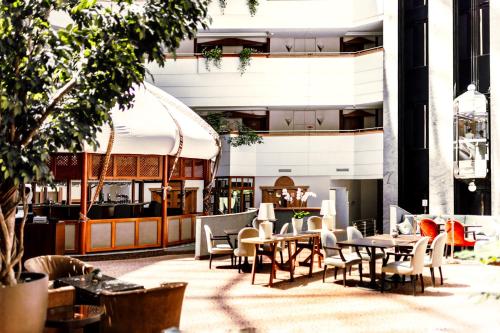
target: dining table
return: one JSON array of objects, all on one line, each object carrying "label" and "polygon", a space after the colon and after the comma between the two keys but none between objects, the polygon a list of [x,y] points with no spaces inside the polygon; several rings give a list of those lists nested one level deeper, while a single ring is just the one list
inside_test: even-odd
[{"label": "dining table", "polygon": [[[273,281],[276,277],[276,270],[288,271],[290,275],[290,281],[294,281],[294,274],[297,255],[300,253],[297,243],[300,241],[304,241],[312,240],[309,243],[312,254],[309,261],[309,272],[308,276],[311,277],[314,263],[314,257],[318,255],[319,251],[314,250],[319,248],[320,232],[312,231],[304,231],[297,234],[290,233],[282,234],[275,234],[269,239],[258,237],[245,238],[241,240],[241,242],[255,245],[255,255],[252,266],[252,285],[255,281],[256,265],[258,256],[261,255],[267,256],[271,261],[271,268],[268,287],[273,287]],[[276,262],[276,254],[279,243],[285,243],[288,251],[288,257],[286,262],[280,263]],[[295,245],[292,250],[292,244]]]},{"label": "dining table", "polygon": [[370,255],[369,265],[370,277],[370,283],[366,286],[371,289],[380,289],[380,287],[376,281],[376,250],[379,249],[383,251],[386,249],[394,248],[396,252],[401,252],[402,249],[411,247],[422,237],[419,235],[400,235],[397,237],[393,237],[389,234],[384,234],[380,235],[376,235],[363,238],[339,241],[336,243],[341,246],[348,246],[355,247],[358,252],[361,248],[365,248],[367,253]]}]

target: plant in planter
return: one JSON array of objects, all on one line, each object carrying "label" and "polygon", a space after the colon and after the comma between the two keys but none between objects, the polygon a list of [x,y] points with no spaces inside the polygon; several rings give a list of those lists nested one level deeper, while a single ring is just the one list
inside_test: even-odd
[{"label": "plant in planter", "polygon": [[241,52],[239,54],[239,63],[238,70],[240,71],[240,75],[243,75],[247,69],[250,65],[251,61],[251,56],[254,51],[253,49],[249,48],[243,48]]},{"label": "plant in planter", "polygon": [[219,0],[219,7],[221,11],[222,14],[224,14],[224,11],[227,5],[227,0]]},{"label": "plant in planter", "polygon": [[[27,215],[24,183],[50,181],[51,176],[48,164],[49,155],[61,150],[80,152],[84,143],[96,147],[96,135],[102,126],[111,122],[110,110],[116,106],[124,110],[132,104],[134,97],[132,87],[142,83],[146,74],[145,61],[155,61],[163,66],[166,52],[174,52],[182,39],[196,37],[196,27],[207,28],[207,0],[183,0],[145,1],[140,10],[130,1],[115,2],[113,7],[103,6],[100,2],[85,0],[60,1],[56,0],[3,0],[0,9],[0,49],[0,141],[0,279],[1,321],[3,326],[5,311],[22,302],[4,294],[32,283],[20,283],[21,259],[23,255],[23,228]],[[24,325],[35,319],[29,309],[18,309],[15,316],[7,319]],[[71,20],[56,28],[49,21],[49,14],[55,11],[64,12]],[[18,226],[15,220],[17,206],[22,200],[25,212],[23,220]],[[35,303],[37,295],[25,294],[20,297]],[[41,296],[47,298],[47,283]]]},{"label": "plant in planter", "polygon": [[220,69],[221,67],[222,53],[222,49],[218,47],[217,47],[207,50],[208,49],[203,50],[202,55],[205,59],[205,67],[207,71],[210,71],[210,64],[212,63],[216,68]]},{"label": "plant in planter", "polygon": [[303,192],[301,188],[297,189],[295,196],[289,192],[286,188],[282,190],[282,197],[284,201],[290,204],[293,204],[294,200],[297,200],[299,206],[293,206],[292,225],[294,234],[298,233],[302,230],[303,222],[303,218],[311,214],[310,213],[301,209],[307,201],[309,197],[316,197],[316,193],[308,191]]},{"label": "plant in planter", "polygon": [[247,0],[247,5],[249,9],[251,16],[253,16],[255,15],[257,11],[257,7],[259,4],[258,0]]},{"label": "plant in planter", "polygon": [[237,147],[247,145],[260,144],[264,142],[261,136],[257,134],[254,130],[240,123],[236,123],[236,129],[237,130],[233,131],[229,122],[222,114],[218,113],[211,113],[204,117],[204,118],[207,123],[211,125],[214,130],[221,135],[225,135],[233,133],[238,134],[235,136],[231,136],[227,138],[227,143],[233,147]]}]

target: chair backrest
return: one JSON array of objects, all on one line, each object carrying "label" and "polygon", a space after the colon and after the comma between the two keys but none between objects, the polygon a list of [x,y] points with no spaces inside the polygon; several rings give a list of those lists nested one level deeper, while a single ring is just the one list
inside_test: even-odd
[{"label": "chair backrest", "polygon": [[68,256],[56,255],[49,255],[45,256],[41,256],[28,259],[24,264],[25,269],[29,272],[47,273],[49,280],[54,280],[54,279],[79,275],[87,274],[93,271],[94,267],[91,265],[87,264],[82,261]]},{"label": "chair backrest", "polygon": [[312,230],[322,229],[322,218],[318,216],[310,216],[307,220],[307,227],[309,231]]},{"label": "chair backrest", "polygon": [[463,225],[463,224],[458,221],[456,221],[455,219],[453,227],[451,220],[448,220],[445,225],[445,229],[447,236],[447,244],[451,245],[453,243],[457,245],[464,243],[465,239],[465,229]]},{"label": "chair backrest", "polygon": [[104,333],[133,332],[159,332],[164,329],[172,327],[179,327],[184,294],[187,283],[181,282],[163,284],[157,288],[113,293],[105,292],[101,294],[100,301],[105,311],[104,317],[100,320],[100,332]]},{"label": "chair backrest", "polygon": [[213,235],[211,230],[209,226],[205,224],[204,227],[206,238],[207,245],[207,249],[209,253],[212,251],[213,246],[212,235]]},{"label": "chair backrest", "polygon": [[439,226],[434,220],[427,218],[425,218],[420,221],[420,231],[422,236],[426,236],[430,238],[429,241],[432,242],[435,238],[435,237],[439,235]]},{"label": "chair backrest", "polygon": [[[349,226],[351,227],[347,227],[347,237],[348,241],[357,239],[361,239],[364,238],[362,233],[355,227],[353,226]],[[354,253],[356,250],[356,248],[352,246],[350,251]]]},{"label": "chair backrest", "polygon": [[246,238],[257,237],[259,236],[259,232],[257,229],[248,227],[240,230],[237,237],[238,242],[238,246],[239,256],[241,256],[250,257],[255,255],[255,245],[241,242],[241,240]]},{"label": "chair backrest", "polygon": [[434,239],[431,246],[432,251],[432,255],[431,259],[432,263],[432,267],[438,267],[442,265],[444,254],[444,250],[446,243],[446,233],[442,233],[435,237]]},{"label": "chair backrest", "polygon": [[413,269],[412,273],[413,275],[422,273],[424,267],[424,263],[425,255],[429,238],[427,237],[423,237],[417,241],[412,250],[413,257],[411,259],[411,266]]},{"label": "chair backrest", "polygon": [[[280,231],[280,235],[282,235],[288,233],[289,224],[288,222],[284,224],[283,225]],[[286,245],[286,242],[284,241],[282,241],[280,245],[281,245],[281,249],[285,249]]]},{"label": "chair backrest", "polygon": [[252,227],[258,230],[258,221],[256,216],[254,219],[253,217],[252,223]]},{"label": "chair backrest", "polygon": [[333,248],[331,247],[336,247],[337,241],[336,237],[335,237],[334,233],[328,230],[322,230],[321,232],[321,236],[322,246],[325,253],[325,256],[328,257],[334,256],[338,254],[338,250],[334,250],[326,248],[328,247]]}]

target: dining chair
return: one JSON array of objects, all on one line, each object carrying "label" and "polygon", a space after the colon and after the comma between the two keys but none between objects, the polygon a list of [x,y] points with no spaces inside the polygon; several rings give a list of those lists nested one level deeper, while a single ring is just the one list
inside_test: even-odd
[{"label": "dining chair", "polygon": [[[231,265],[233,265],[234,252],[231,244],[229,236],[226,235],[222,236],[214,236],[212,232],[210,227],[205,223],[204,227],[206,238],[207,245],[207,249],[210,255],[209,262],[209,269],[211,269],[211,266],[213,255],[231,255]],[[222,243],[217,243],[217,241],[224,241],[228,244]]]},{"label": "dining chair", "polygon": [[322,218],[318,216],[310,216],[307,220],[307,227],[308,231],[322,229]]},{"label": "dining chair", "polygon": [[325,251],[324,261],[323,282],[325,282],[326,272],[328,266],[334,266],[334,278],[336,279],[338,268],[341,268],[343,271],[343,286],[346,287],[346,273],[347,269],[354,265],[358,264],[359,274],[361,282],[362,280],[362,260],[360,256],[356,253],[348,253],[344,254],[341,248],[337,246],[337,240],[333,232],[326,230],[322,230],[321,235],[322,246],[324,253]]},{"label": "dining chair", "polygon": [[440,275],[441,285],[443,285],[442,264],[444,255],[444,251],[446,243],[446,233],[442,233],[435,237],[431,245],[430,251],[430,255],[425,258],[424,262],[424,266],[430,268],[431,274],[432,284],[435,288],[435,281],[434,268],[438,268]]},{"label": "dining chair", "polygon": [[445,229],[447,236],[446,245],[445,247],[447,256],[448,254],[447,247],[451,246],[468,247],[474,247],[476,242],[474,239],[469,239],[465,237],[465,229],[463,224],[455,220],[453,224],[451,220],[448,220],[445,225]]},{"label": "dining chair", "polygon": [[429,237],[429,243],[432,243],[436,237],[440,234],[439,225],[433,220],[428,218],[424,218],[419,222],[421,235]]},{"label": "dining chair", "polygon": [[386,263],[391,255],[397,257],[401,255],[401,253],[390,252],[386,252],[386,256],[382,267],[381,288],[381,292],[383,293],[385,286],[385,278],[387,273],[397,274],[405,276],[409,275],[411,278],[413,289],[413,295],[416,296],[416,283],[417,277],[420,278],[422,294],[424,291],[424,283],[422,274],[424,266],[425,254],[429,237],[421,237],[413,247],[411,253],[406,253],[403,255],[410,258],[410,260],[400,261],[395,261],[390,263]]},{"label": "dining chair", "polygon": [[[364,238],[361,232],[355,227],[351,226],[352,227],[347,227],[347,237],[348,241]],[[369,261],[371,260],[370,253],[371,255],[370,251],[367,247],[365,250],[359,250],[359,253],[362,259],[362,260]],[[377,260],[378,259],[381,259],[385,257],[383,250],[381,251],[383,252],[376,252],[375,256]],[[356,251],[355,247],[351,247],[351,253],[355,253]]]},{"label": "dining chair", "polygon": [[242,257],[255,257],[255,246],[252,244],[244,243],[240,240],[247,238],[258,237],[259,233],[257,229],[249,227],[247,227],[240,230],[237,236],[238,248],[234,249],[234,256],[238,258],[238,273],[242,272],[241,271],[242,263]]}]

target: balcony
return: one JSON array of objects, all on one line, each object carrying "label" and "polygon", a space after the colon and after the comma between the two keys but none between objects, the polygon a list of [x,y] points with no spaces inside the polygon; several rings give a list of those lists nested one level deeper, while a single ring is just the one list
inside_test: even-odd
[{"label": "balcony", "polygon": [[265,31],[327,29],[344,29],[353,31],[357,29],[361,31],[372,28],[374,24],[382,22],[383,12],[383,0],[377,0],[296,0],[292,1],[280,0],[263,0],[258,3],[256,16],[251,16],[245,0],[228,0],[223,15],[217,1],[212,1],[209,7],[209,15],[214,19],[210,27],[210,31],[225,30],[247,30],[250,26],[252,29]]},{"label": "balcony", "polygon": [[237,54],[224,55],[220,69],[213,66],[206,70],[205,59],[200,55],[179,55],[177,60],[168,58],[163,69],[154,64],[148,66],[154,77],[154,84],[176,97],[189,106],[194,108],[213,107],[295,107],[311,106],[343,108],[353,106],[365,106],[383,101],[383,48],[377,48],[351,53],[318,52],[312,53],[288,53],[254,54],[251,59],[251,64],[242,76],[238,70],[239,59]]},{"label": "balcony", "polygon": [[223,153],[219,172],[219,176],[284,176],[327,176],[333,179],[381,179],[383,174],[383,132],[381,128],[350,131],[272,131],[260,133],[263,137],[264,143],[251,146],[231,147],[224,142]]}]

